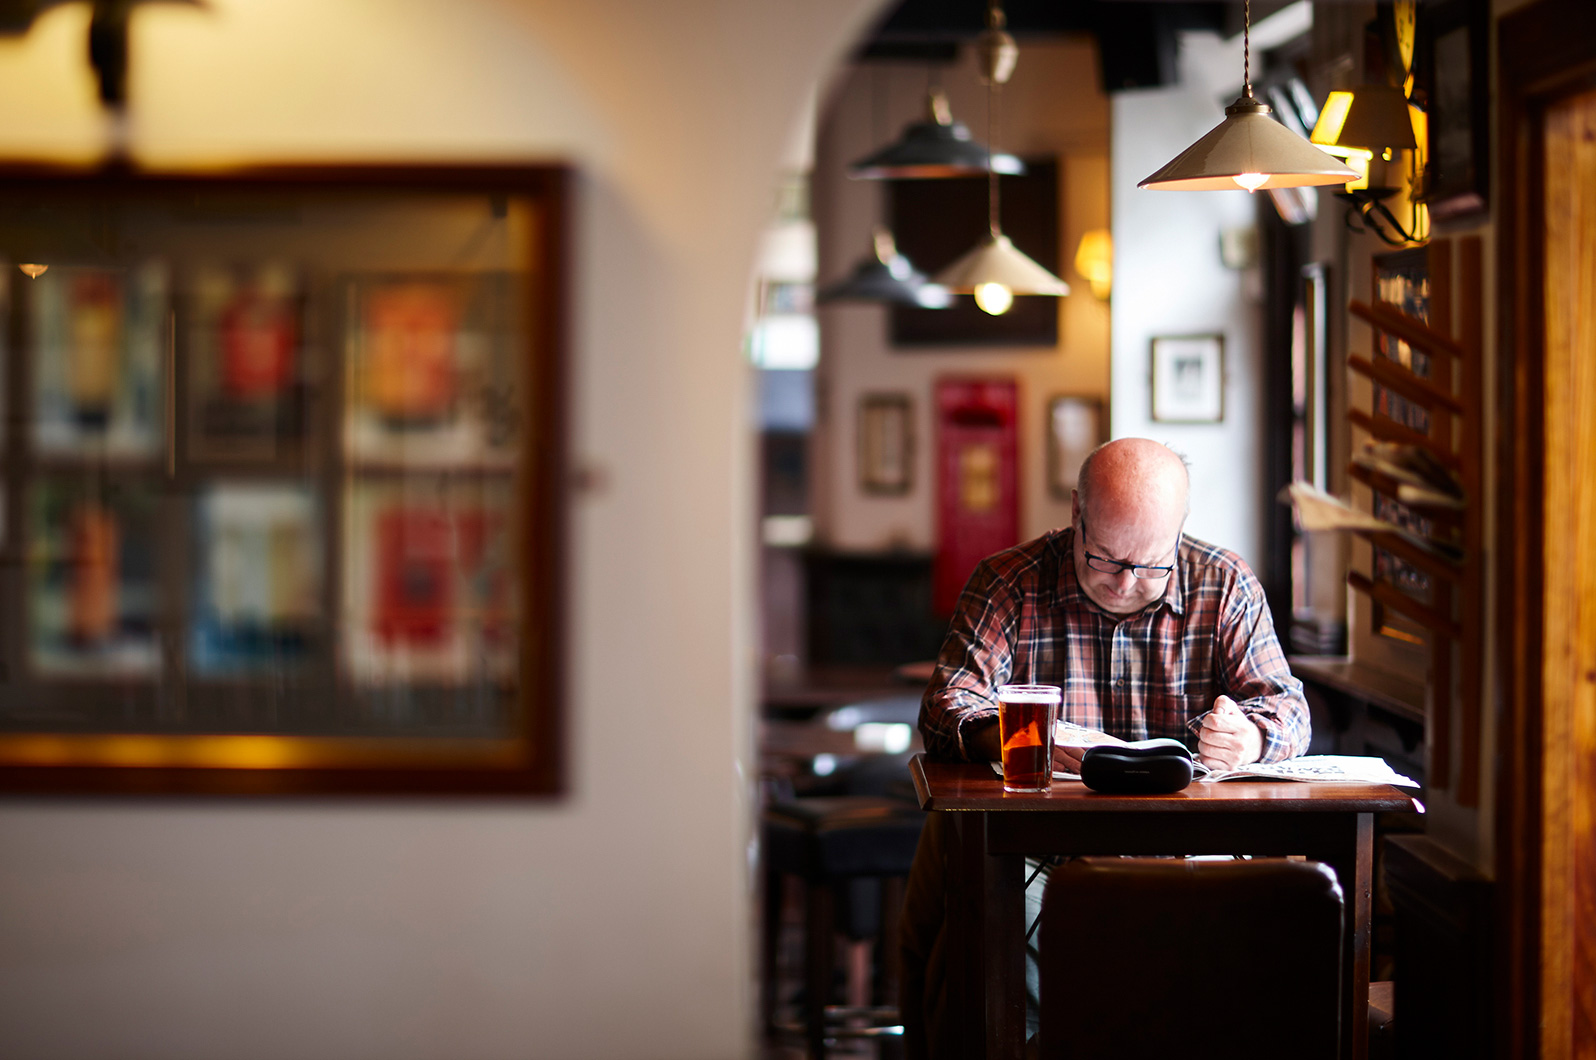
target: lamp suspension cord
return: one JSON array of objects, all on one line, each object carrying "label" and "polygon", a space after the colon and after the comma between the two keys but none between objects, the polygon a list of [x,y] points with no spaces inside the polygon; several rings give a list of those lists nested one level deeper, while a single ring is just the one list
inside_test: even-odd
[{"label": "lamp suspension cord", "polygon": [[998,175],[994,166],[995,143],[997,132],[994,99],[997,88],[994,78],[988,82],[987,100],[988,132],[987,157],[989,201],[989,229],[994,241],[1001,234],[1000,221]]},{"label": "lamp suspension cord", "polygon": [[1253,94],[1250,79],[1250,0],[1244,0],[1244,95],[1251,99]]}]

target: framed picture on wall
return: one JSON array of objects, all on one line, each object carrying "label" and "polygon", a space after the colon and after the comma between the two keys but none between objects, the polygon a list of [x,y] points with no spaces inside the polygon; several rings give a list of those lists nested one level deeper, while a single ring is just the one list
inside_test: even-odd
[{"label": "framed picture on wall", "polygon": [[1223,362],[1224,343],[1222,334],[1156,337],[1151,342],[1151,419],[1158,422],[1183,423],[1217,423],[1223,420],[1224,369]]},{"label": "framed picture on wall", "polygon": [[1056,499],[1068,502],[1075,487],[1079,469],[1086,456],[1104,440],[1104,419],[1102,402],[1095,397],[1063,395],[1051,398],[1047,405],[1046,434],[1047,471],[1049,492]]},{"label": "framed picture on wall", "polygon": [[900,393],[874,393],[861,397],[858,427],[858,453],[861,489],[867,493],[879,495],[900,495],[909,492],[912,485],[913,438],[911,401],[908,395]]},{"label": "framed picture on wall", "polygon": [[40,273],[11,283],[0,312],[17,348],[0,404],[14,451],[0,469],[0,502],[22,570],[0,582],[0,612],[16,618],[0,646],[0,792],[199,794],[557,794],[561,789],[564,474],[565,170],[554,166],[410,167],[348,165],[179,175],[127,170],[0,172],[0,248],[25,244]]}]

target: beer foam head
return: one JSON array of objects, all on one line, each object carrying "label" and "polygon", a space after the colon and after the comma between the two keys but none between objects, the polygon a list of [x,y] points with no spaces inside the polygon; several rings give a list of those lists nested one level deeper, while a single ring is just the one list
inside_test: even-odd
[{"label": "beer foam head", "polygon": [[1011,684],[999,686],[996,691],[996,695],[999,700],[1010,702],[1049,703],[1059,703],[1062,699],[1060,686],[1042,685]]}]

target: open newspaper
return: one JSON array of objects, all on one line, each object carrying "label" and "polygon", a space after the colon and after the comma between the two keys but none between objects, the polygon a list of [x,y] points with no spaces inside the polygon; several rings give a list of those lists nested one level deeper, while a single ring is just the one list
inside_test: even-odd
[{"label": "open newspaper", "polygon": [[[1364,784],[1386,784],[1417,788],[1417,783],[1393,770],[1385,761],[1377,757],[1330,755],[1298,756],[1278,763],[1257,763],[1231,770],[1214,770],[1194,760],[1194,780],[1216,782],[1239,779],[1257,779]],[[1055,742],[1074,747],[1088,747],[1101,744],[1116,744],[1126,742],[1109,734],[1060,720],[1055,725]],[[1055,770],[1054,779],[1079,779],[1077,774]]]}]

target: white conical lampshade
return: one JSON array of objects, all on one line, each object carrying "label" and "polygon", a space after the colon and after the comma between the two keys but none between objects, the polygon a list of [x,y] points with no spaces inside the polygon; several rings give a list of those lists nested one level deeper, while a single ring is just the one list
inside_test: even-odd
[{"label": "white conical lampshade", "polygon": [[1070,294],[1069,286],[1014,246],[1006,235],[995,233],[944,269],[936,276],[934,282],[957,294],[973,294],[978,287],[989,284],[1002,285],[1015,295],[1039,295],[1062,296]]},{"label": "white conical lampshade", "polygon": [[1245,94],[1227,108],[1225,120],[1155,173],[1140,182],[1139,187],[1166,190],[1247,190],[1340,184],[1359,179],[1357,172],[1269,117],[1270,107]]}]

